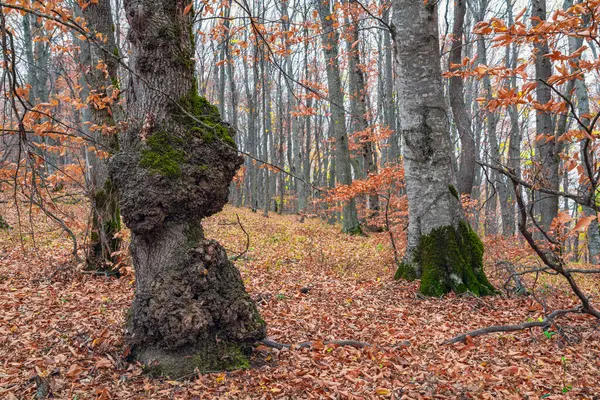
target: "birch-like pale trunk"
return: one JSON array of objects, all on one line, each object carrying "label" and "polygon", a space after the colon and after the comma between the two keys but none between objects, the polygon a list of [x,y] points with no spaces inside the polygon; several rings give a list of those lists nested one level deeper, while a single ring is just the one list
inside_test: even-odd
[{"label": "birch-like pale trunk", "polygon": [[452,161],[450,134],[446,104],[444,100],[439,51],[439,39],[436,3],[410,0],[394,0],[392,18],[396,56],[396,77],[401,127],[401,135],[404,140],[404,162],[409,211],[408,244],[405,257],[396,274],[397,278],[421,279],[420,291],[425,295],[440,296],[451,291],[459,293],[469,291],[477,295],[487,295],[495,292],[483,271],[483,245],[466,220],[460,203]]}]

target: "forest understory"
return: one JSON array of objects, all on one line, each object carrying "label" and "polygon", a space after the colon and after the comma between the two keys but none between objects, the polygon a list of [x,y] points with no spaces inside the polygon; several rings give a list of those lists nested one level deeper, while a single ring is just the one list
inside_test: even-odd
[{"label": "forest understory", "polygon": [[[329,225],[318,219],[290,215],[265,217],[248,209],[229,207],[204,222],[207,236],[222,242],[240,270],[246,286],[266,322],[268,339],[279,343],[294,344],[311,341],[311,347],[277,349],[257,343],[248,370],[195,375],[181,381],[147,377],[140,365],[126,362],[128,350],[122,342],[124,321],[133,297],[135,279],[131,266],[124,262],[121,278],[95,276],[72,264],[72,245],[65,235],[42,220],[36,221],[35,239],[19,230],[9,209],[4,212],[12,230],[0,230],[0,397],[11,400],[36,398],[81,399],[185,399],[308,398],[355,399],[380,398],[407,399],[435,398],[446,399],[597,399],[600,388],[600,324],[588,315],[572,314],[559,319],[545,332],[541,328],[468,338],[465,343],[444,346],[443,341],[474,329],[500,324],[514,324],[541,319],[545,312],[536,298],[545,300],[549,309],[576,307],[578,301],[558,278],[540,275],[534,285],[534,295],[520,296],[505,294],[480,298],[450,294],[439,300],[418,295],[418,282],[394,281],[394,259],[387,233],[369,233],[367,237],[343,235],[338,226]],[[501,290],[508,276],[496,263],[517,248],[527,248],[523,243],[486,238],[486,272],[493,284]],[[600,295],[600,281],[580,275],[577,280],[593,299]],[[363,348],[327,344],[332,340],[354,340],[371,344]],[[508,260],[519,266],[535,265],[535,256]],[[74,218],[85,222],[85,209],[72,209]]]}]

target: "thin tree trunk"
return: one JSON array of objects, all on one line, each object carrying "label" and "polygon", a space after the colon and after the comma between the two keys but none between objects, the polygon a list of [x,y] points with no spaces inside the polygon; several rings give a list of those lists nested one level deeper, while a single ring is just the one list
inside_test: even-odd
[{"label": "thin tree trunk", "polygon": [[[590,113],[588,90],[584,79],[575,79],[570,81],[568,86],[565,92],[565,96],[571,96],[572,91],[574,85],[574,93],[577,100],[577,112],[582,123],[589,126],[591,120],[587,117]],[[594,218],[589,225],[587,232],[587,240],[590,262],[595,264],[600,263],[600,233],[597,218]],[[569,51],[571,54],[583,46],[583,37],[569,37]],[[598,215],[592,208],[582,206],[582,217]],[[590,144],[585,140],[580,143],[580,160],[585,160],[584,153],[586,146]],[[565,10],[573,6],[573,0],[565,0],[563,7]],[[581,193],[589,192],[588,185],[581,185]],[[577,64],[580,60],[579,56],[571,60]],[[576,73],[576,69],[572,65],[571,69],[572,73]],[[565,172],[565,179],[568,184],[568,174]],[[582,129],[583,127],[577,125],[576,129]]]},{"label": "thin tree trunk", "polygon": [[[388,140],[388,145],[386,162],[392,164],[397,164],[400,156],[400,148],[399,144],[401,139],[399,136],[399,132],[396,128],[396,114],[394,92],[394,79],[393,52],[393,45],[391,33],[386,29],[383,34],[385,53],[385,72],[384,76],[385,80],[384,89],[385,96],[384,113],[385,127],[391,130],[391,134]],[[382,18],[387,21],[390,17],[389,12],[389,7],[384,12]]]},{"label": "thin tree trunk", "polygon": [[[536,110],[536,150],[538,154],[537,161],[540,165],[540,176],[544,180],[543,185],[548,189],[557,191],[559,187],[559,166],[558,143],[556,142],[551,114],[547,111]],[[548,82],[552,74],[552,66],[550,58],[544,56],[550,52],[547,41],[543,39],[534,43],[536,79],[538,81],[536,91],[536,99],[543,106],[551,100],[551,88],[542,82]],[[550,228],[551,223],[558,213],[558,196],[536,192],[536,200],[538,201],[541,227],[547,232]],[[546,0],[532,0],[532,16],[539,18],[542,22],[546,20]]]},{"label": "thin tree trunk", "polygon": [[[458,176],[458,189],[460,194],[471,195],[474,181],[476,161],[476,151],[475,142],[471,127],[471,117],[465,105],[464,98],[464,91],[463,78],[459,76],[450,77],[449,88],[449,94],[452,113],[461,143],[460,160]],[[449,64],[449,71],[455,71],[453,64],[462,65],[462,57],[464,21],[466,12],[466,0],[456,0],[454,3],[454,22],[452,36],[452,44],[448,60]]]},{"label": "thin tree trunk", "polygon": [[[509,145],[508,152],[508,158],[507,162],[508,166],[516,177],[520,178],[521,174],[521,162],[520,149],[522,137],[519,125],[519,116],[517,106],[513,104],[507,107],[510,123]],[[516,194],[514,185],[509,185],[509,192],[508,205],[512,217],[511,221],[510,232],[506,232],[506,237],[510,233],[511,236],[516,233],[516,220],[515,216]],[[508,67],[514,69],[516,65],[518,54],[517,46],[513,44],[506,47],[505,62]],[[514,22],[513,17],[512,0],[506,0],[507,10],[507,22],[510,27]],[[509,79],[509,89],[517,88],[515,75]]]},{"label": "thin tree trunk", "polygon": [[[271,131],[271,104],[269,79],[267,81],[267,65],[263,54],[261,59],[263,99],[263,144],[262,142],[263,150],[262,157],[265,162],[269,162],[269,152],[268,147],[269,139],[269,135]],[[263,215],[268,216],[270,205],[270,174],[268,168],[263,168],[264,177],[263,194]]]},{"label": "thin tree trunk", "polygon": [[[347,46],[348,44],[348,62],[351,112],[350,127],[350,131],[354,133],[359,132],[366,132],[369,126],[367,106],[366,99],[368,95],[360,57],[360,41],[358,27],[358,21],[352,16],[353,24],[349,28]],[[361,167],[362,165],[361,177],[364,178],[371,174],[377,174],[377,169],[374,157],[373,144],[371,141],[365,141],[363,137],[362,143],[360,143],[360,155],[362,159]],[[373,193],[368,196],[367,203],[368,210],[379,210],[379,204],[377,193]],[[350,0],[350,6],[356,6],[356,0]]]},{"label": "thin tree trunk", "polygon": [[[115,57],[119,55],[116,43],[110,1],[105,0],[92,3],[82,10],[82,16],[86,19],[91,35],[99,34],[105,39],[102,48],[85,43],[81,44],[82,64],[86,70],[83,93],[93,94],[102,98],[114,97],[110,108],[101,108],[90,102],[86,113],[91,117],[91,122],[97,127],[92,133],[98,149],[112,154],[118,150],[118,138],[116,124],[123,119],[122,108],[118,105],[119,97],[118,61]],[[115,254],[120,249],[122,241],[117,234],[121,229],[121,217],[118,202],[118,193],[109,176],[107,160],[99,158],[96,153],[90,152],[89,157],[91,169],[88,190],[92,206],[92,231],[89,250],[86,258],[87,268],[111,272],[117,260]],[[107,72],[97,68],[99,62],[105,66]]]},{"label": "thin tree trunk", "polygon": [[[327,80],[328,82],[332,129],[335,140],[335,172],[338,184],[347,185],[352,184],[351,164],[344,108],[344,99],[341,82],[338,55],[339,33],[335,30],[329,1],[316,0],[316,7],[320,18],[323,31],[322,35],[323,49],[326,65]],[[353,199],[344,202],[342,212],[342,224],[344,232],[352,234],[362,234],[358,219],[355,201]]]}]

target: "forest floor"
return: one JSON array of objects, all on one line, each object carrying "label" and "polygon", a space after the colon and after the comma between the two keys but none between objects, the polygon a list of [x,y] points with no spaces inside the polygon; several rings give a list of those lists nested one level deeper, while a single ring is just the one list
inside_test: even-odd
[{"label": "forest floor", "polygon": [[[236,262],[268,326],[268,337],[281,343],[315,342],[311,348],[278,350],[259,345],[253,356],[254,369],[202,375],[185,382],[148,378],[137,365],[124,362],[123,321],[133,295],[134,276],[130,273],[118,279],[88,275],[69,267],[71,244],[61,232],[48,228],[37,233],[35,252],[30,238],[20,241],[18,230],[0,231],[0,399],[30,399],[49,388],[58,399],[215,399],[276,398],[299,399],[320,398],[343,399],[389,398],[400,399],[438,398],[443,399],[525,399],[600,398],[600,323],[580,314],[564,318],[546,334],[538,328],[514,333],[482,336],[457,345],[441,345],[444,340],[473,329],[496,324],[522,323],[542,317],[542,307],[529,296],[513,297],[505,295],[483,298],[450,295],[441,299],[424,299],[417,295],[418,284],[393,280],[393,258],[386,233],[371,234],[367,237],[348,237],[316,218],[300,222],[298,216],[263,216],[248,210],[229,207],[205,223],[207,236],[218,239],[233,256],[246,248],[246,237],[237,222],[237,214],[250,238],[249,251]],[[548,277],[538,282],[538,291],[551,307],[568,308],[576,304],[565,285]],[[352,339],[369,343],[373,346],[361,349],[324,344],[330,339]],[[600,279],[588,277],[582,284],[596,303],[600,302]],[[503,278],[489,267],[493,282],[501,288]]]}]

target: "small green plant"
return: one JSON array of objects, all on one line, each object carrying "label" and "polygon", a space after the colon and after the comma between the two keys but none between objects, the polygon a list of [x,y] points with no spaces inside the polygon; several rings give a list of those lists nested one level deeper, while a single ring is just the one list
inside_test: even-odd
[{"label": "small green plant", "polygon": [[563,385],[562,392],[563,394],[568,392],[572,390],[572,386],[571,384],[567,384],[566,379],[567,372],[568,366],[568,359],[564,356],[561,357],[562,373],[562,379]]},{"label": "small green plant", "polygon": [[543,334],[549,339],[550,339],[555,335],[558,333],[551,331],[544,331]]}]

